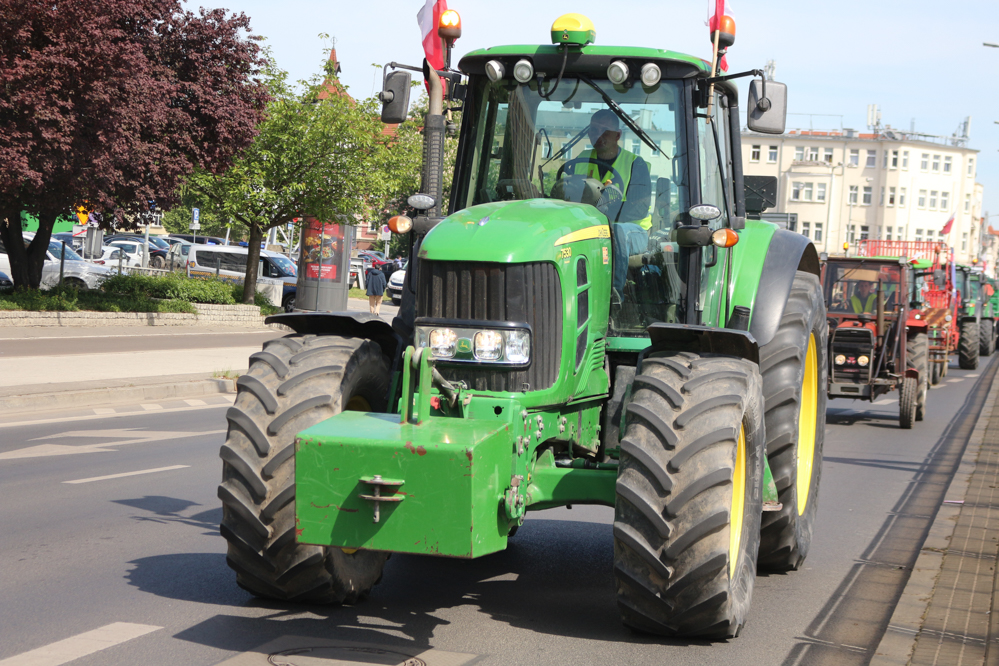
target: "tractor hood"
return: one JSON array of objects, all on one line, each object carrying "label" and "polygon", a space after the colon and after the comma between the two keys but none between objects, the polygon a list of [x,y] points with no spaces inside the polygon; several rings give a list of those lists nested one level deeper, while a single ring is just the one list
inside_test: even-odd
[{"label": "tractor hood", "polygon": [[[470,261],[516,263],[556,260],[556,245],[585,238],[606,238],[609,234],[607,218],[592,206],[541,198],[528,200],[496,202],[467,208],[444,219],[426,236],[419,254],[420,258],[442,261]],[[577,234],[572,239],[565,239],[571,234]]]}]

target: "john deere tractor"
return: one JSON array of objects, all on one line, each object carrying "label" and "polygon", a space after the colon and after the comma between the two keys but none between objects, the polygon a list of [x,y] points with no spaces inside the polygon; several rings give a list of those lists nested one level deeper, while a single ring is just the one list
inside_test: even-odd
[{"label": "john deere tractor", "polygon": [[[390,325],[375,316],[357,313],[295,313],[270,317],[296,333],[266,343],[241,378],[223,449],[222,527],[238,584],[257,596],[297,602],[356,604],[379,582],[390,552],[475,559],[505,549],[528,512],[584,503],[613,507],[614,574],[621,618],[632,628],[661,635],[735,637],[746,622],[757,569],[783,571],[799,568],[809,550],[817,507],[827,382],[827,325],[816,251],[806,238],[757,219],[775,192],[775,178],[743,178],[739,122],[758,132],[783,132],[787,89],[776,82],[753,78],[744,117],[733,80],[759,71],[714,76],[713,64],[664,49],[597,46],[592,22],[569,14],[551,26],[552,44],[496,47],[471,52],[453,69],[422,68],[430,86],[422,192],[409,199],[420,215],[392,221],[396,231],[408,231],[413,248],[399,314]],[[410,88],[408,69],[392,64],[383,89],[383,121],[404,121]],[[463,108],[453,186],[446,201],[441,189],[443,137],[448,128],[448,104]],[[724,20],[714,36],[719,55],[733,40],[734,26]],[[453,18],[439,31],[448,47],[456,35]]]}]

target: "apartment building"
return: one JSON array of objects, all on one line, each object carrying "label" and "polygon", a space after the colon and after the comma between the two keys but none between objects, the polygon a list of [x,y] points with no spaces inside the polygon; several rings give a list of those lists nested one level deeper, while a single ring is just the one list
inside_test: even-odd
[{"label": "apartment building", "polygon": [[[947,240],[961,263],[969,263],[982,252],[982,186],[975,181],[978,151],[961,145],[963,140],[951,141],[902,132],[887,128],[875,133],[858,133],[851,130],[832,131],[792,130],[779,137],[748,132],[742,133],[744,173],[778,177],[778,204],[775,212],[791,213],[789,228],[812,239],[819,251],[841,253],[844,242],[851,243],[864,238],[898,240]],[[955,219],[949,234],[941,233],[952,214]]]}]

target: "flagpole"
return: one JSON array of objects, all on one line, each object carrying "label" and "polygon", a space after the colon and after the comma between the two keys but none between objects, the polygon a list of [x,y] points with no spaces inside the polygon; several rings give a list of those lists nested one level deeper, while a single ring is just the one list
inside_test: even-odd
[{"label": "flagpole", "polygon": [[[715,78],[718,62],[721,16],[718,16],[716,11],[716,19],[717,23],[713,39],[713,51],[710,77]],[[713,98],[713,94],[715,85],[713,81],[709,86],[708,96],[707,117],[708,122],[712,122]]]}]

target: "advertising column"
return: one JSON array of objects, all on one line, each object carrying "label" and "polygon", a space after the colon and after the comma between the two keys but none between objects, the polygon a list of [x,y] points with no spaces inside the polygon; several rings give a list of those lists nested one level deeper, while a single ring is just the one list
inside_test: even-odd
[{"label": "advertising column", "polygon": [[347,225],[326,223],[310,218],[305,218],[301,240],[296,301],[296,310],[323,312],[335,312],[346,311],[349,286],[350,250],[354,228]]}]

